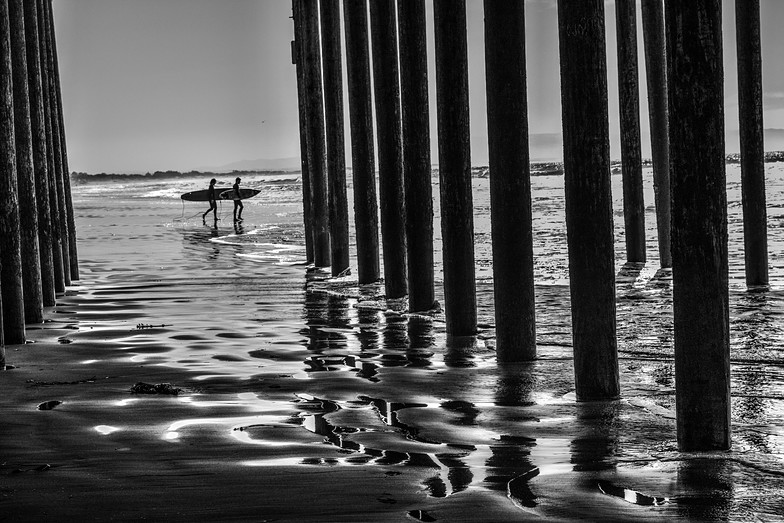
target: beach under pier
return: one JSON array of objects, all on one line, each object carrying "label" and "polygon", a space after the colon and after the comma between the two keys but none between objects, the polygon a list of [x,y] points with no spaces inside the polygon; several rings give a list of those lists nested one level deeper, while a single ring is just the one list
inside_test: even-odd
[{"label": "beach under pier", "polygon": [[[29,334],[29,344],[8,346],[8,364],[1,387],[6,420],[0,433],[3,517],[12,520],[112,519],[195,520],[457,521],[570,520],[588,515],[609,520],[774,520],[782,510],[784,419],[779,346],[784,297],[777,284],[765,294],[741,291],[742,265],[735,264],[731,297],[733,344],[733,452],[681,454],[676,445],[670,278],[651,267],[616,262],[621,398],[602,402],[575,402],[566,262],[561,228],[563,191],[556,174],[533,177],[534,206],[541,219],[537,264],[538,358],[529,363],[501,364],[495,358],[491,282],[486,271],[478,270],[477,296],[480,331],[476,337],[448,341],[442,310],[416,315],[383,300],[383,284],[359,285],[355,276],[331,278],[328,271],[306,271],[300,221],[299,176],[294,174],[245,176],[248,186],[263,187],[261,199],[248,201],[242,231],[230,226],[228,207],[222,207],[217,228],[205,225],[175,198],[180,187],[198,186],[199,179],[172,181],[91,182],[74,185],[83,277]],[[478,259],[489,255],[488,179],[478,169],[473,179],[477,202]],[[784,187],[780,164],[769,164],[774,199]],[[131,391],[139,383],[172,385],[156,395]]]},{"label": "beach under pier", "polygon": [[[767,28],[778,3],[737,0],[733,34],[738,53],[725,59],[724,1],[618,0],[564,0],[548,3],[448,0],[294,0],[289,3],[188,4],[189,13],[170,0],[160,10],[134,4],[132,16],[118,16],[120,4],[69,5],[43,0],[0,1],[0,164],[5,189],[0,196],[0,399],[5,416],[0,434],[0,520],[317,521],[437,521],[594,520],[775,521],[784,518],[784,457],[782,204],[784,192],[782,153],[765,153],[762,103],[781,94],[761,84],[762,43],[779,37]],[[297,146],[300,158],[239,162],[209,169],[131,174],[128,167],[178,157],[192,163],[239,154],[241,140],[269,153]],[[100,79],[72,73],[61,87],[54,10],[81,46],[67,45],[63,63],[78,70],[98,26],[102,50]],[[107,162],[123,166],[120,174],[70,173],[68,149]],[[182,24],[176,58],[154,32],[145,33],[146,57],[130,58],[138,33]],[[638,62],[644,57],[652,160],[644,163]],[[238,76],[250,33],[265,36],[255,63],[265,81]],[[118,64],[152,90],[104,85],[106,66]],[[740,154],[727,154],[727,111],[737,93]],[[531,148],[544,134],[559,153],[543,165]],[[145,147],[129,138],[152,106],[159,112],[140,131]],[[209,73],[204,58],[223,54],[218,75]],[[617,60],[608,59],[607,28],[614,32]],[[612,161],[615,126],[620,132],[621,162]],[[483,45],[485,68],[468,66]],[[726,65],[739,83],[727,96]],[[198,13],[209,32],[180,16]],[[561,133],[541,133],[543,117]],[[66,119],[79,137],[66,141]],[[348,101],[344,108],[343,43]]]}]

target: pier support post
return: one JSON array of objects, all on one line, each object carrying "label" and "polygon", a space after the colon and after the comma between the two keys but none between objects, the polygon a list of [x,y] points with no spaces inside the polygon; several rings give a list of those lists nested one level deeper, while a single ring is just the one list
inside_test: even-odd
[{"label": "pier support post", "polygon": [[51,59],[52,63],[54,99],[56,106],[56,118],[55,125],[57,126],[60,139],[60,163],[62,172],[64,214],[63,218],[67,232],[68,248],[67,252],[70,280],[79,280],[78,251],[70,179],[62,99],[54,20],[51,3],[48,8],[49,15],[48,20],[51,45]]},{"label": "pier support post", "polygon": [[698,2],[666,1],[666,14],[670,124],[670,157],[672,168],[672,236],[676,411],[678,446],[681,451],[701,451],[730,449],[730,365],[728,285],[727,207],[725,165],[722,29],[722,0],[702,0]]},{"label": "pier support post", "polygon": [[763,287],[768,285],[767,219],[765,185],[762,68],[760,28],[760,7],[759,0],[736,0],[735,5],[737,33],[738,83],[740,126],[740,139],[745,259],[746,282],[748,287]]},{"label": "pier support post", "polygon": [[302,27],[301,0],[292,0],[292,15],[294,26],[294,40],[292,44],[292,61],[296,68],[296,75],[298,98],[298,105],[302,191],[303,205],[303,223],[305,235],[306,263],[314,263],[313,227],[310,186],[310,178],[307,157],[307,119],[306,92],[304,76],[304,41],[302,33]]},{"label": "pier support post", "polygon": [[443,261],[446,329],[447,335],[468,336],[476,334],[477,323],[472,186],[471,174],[466,13],[465,0],[434,0],[436,78],[440,190],[443,248]]},{"label": "pier support post", "polygon": [[647,85],[653,168],[654,195],[656,212],[659,255],[661,268],[672,268],[671,241],[671,212],[670,179],[668,99],[664,16],[662,0],[641,0]]},{"label": "pier support post", "polygon": [[372,101],[367,4],[367,0],[343,0],[346,47],[347,74],[352,156],[352,171],[358,275],[358,284],[368,284],[379,280],[380,276],[378,222],[378,208],[375,169],[375,153],[373,139],[373,126]]},{"label": "pier support post", "polygon": [[572,316],[574,362],[577,399],[583,401],[609,399],[619,396],[619,377],[616,334],[613,227],[610,169],[608,107],[603,0],[558,0],[559,39],[560,43],[566,213]]},{"label": "pier support post", "polygon": [[0,2],[0,104],[0,172],[4,190],[0,200],[0,287],[2,291],[4,340],[9,344],[16,344],[25,342],[25,328],[22,267],[20,240],[19,200],[17,186],[12,75],[11,34],[8,0]]},{"label": "pier support post", "polygon": [[57,98],[57,72],[54,67],[53,50],[53,45],[51,0],[43,0],[42,18],[40,26],[43,32],[44,46],[45,67],[47,71],[47,93],[49,108],[49,130],[52,142],[50,153],[54,177],[54,196],[57,201],[57,231],[62,252],[62,270],[63,282],[65,286],[71,285],[69,234],[66,204],[64,179],[67,175],[63,161],[63,150],[64,137],[61,133],[59,110]]},{"label": "pier support post", "polygon": [[6,357],[6,353],[4,335],[4,328],[2,316],[3,316],[2,311],[2,293],[0,287],[0,371],[5,371]]},{"label": "pier support post", "polygon": [[526,361],[536,358],[535,300],[534,283],[531,195],[528,130],[527,85],[525,51],[525,9],[523,0],[508,1],[484,0],[486,69],[492,239],[497,358],[502,361]]},{"label": "pier support post", "polygon": [[370,4],[370,17],[377,130],[382,248],[384,264],[385,291],[387,298],[399,298],[408,294],[405,233],[406,213],[404,194],[402,140],[397,31],[394,0],[372,0]]},{"label": "pier support post", "polygon": [[617,48],[622,171],[623,185],[623,201],[627,262],[642,263],[646,262],[645,211],[643,192],[640,126],[637,37],[636,0],[616,0],[615,5],[617,36]]},{"label": "pier support post", "polygon": [[329,215],[331,250],[331,271],[333,276],[338,276],[349,268],[349,235],[345,156],[344,129],[340,10],[339,0],[320,0],[323,65],[324,80],[328,183],[329,187]]},{"label": "pier support post", "polygon": [[401,75],[401,86],[404,176],[405,182],[407,252],[409,287],[409,311],[424,311],[432,309],[435,303],[434,280],[432,174],[430,147],[427,56],[425,0],[403,0],[398,2],[398,19],[400,46],[400,68],[407,73]]},{"label": "pier support post", "polygon": [[37,1],[24,2],[24,17],[27,57],[28,89],[30,108],[33,154],[33,163],[36,191],[38,228],[37,232],[41,270],[42,299],[44,306],[55,306],[55,278],[52,229],[49,196],[48,154],[41,60],[41,56]]},{"label": "pier support post", "polygon": [[51,85],[49,81],[48,51],[44,4],[46,0],[37,0],[39,51],[41,74],[41,81],[43,109],[43,123],[45,131],[46,143],[47,184],[48,190],[51,241],[54,273],[54,284],[55,292],[61,294],[65,292],[62,239],[61,232],[59,203],[57,195],[57,176],[54,159],[54,141],[52,120]]},{"label": "pier support post", "polygon": [[324,113],[321,58],[318,11],[318,0],[301,0],[302,16],[302,34],[305,47],[305,81],[307,97],[308,170],[310,175],[311,199],[313,218],[314,259],[316,267],[326,267],[330,265],[330,243],[328,205],[328,191],[326,167]]},{"label": "pier support post", "polygon": [[14,110],[17,177],[19,197],[21,256],[25,261],[22,265],[22,273],[25,319],[25,323],[41,323],[43,319],[43,304],[40,259],[38,240],[38,219],[34,170],[30,107],[28,89],[28,70],[27,66],[23,0],[10,0],[9,5],[13,70]]}]

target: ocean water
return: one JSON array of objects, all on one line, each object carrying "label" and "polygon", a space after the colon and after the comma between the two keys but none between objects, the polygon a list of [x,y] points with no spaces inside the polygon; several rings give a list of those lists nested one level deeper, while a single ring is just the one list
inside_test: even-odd
[{"label": "ocean water", "polygon": [[[700,470],[721,479],[714,485],[688,482],[694,462],[678,453],[675,441],[671,278],[659,277],[651,169],[644,170],[648,264],[632,269],[625,267],[621,173],[612,174],[617,274],[617,331],[623,399],[613,406],[579,406],[574,402],[563,178],[559,173],[540,173],[532,178],[538,360],[532,364],[502,367],[495,364],[489,188],[486,169],[476,169],[473,181],[477,294],[480,334],[465,347],[447,344],[442,312],[431,316],[407,315],[402,302],[386,303],[382,284],[358,286],[355,277],[330,278],[326,273],[306,271],[299,173],[243,175],[243,185],[261,189],[261,195],[245,201],[244,223],[232,224],[232,202],[219,202],[219,225],[201,223],[206,204],[180,201],[179,194],[206,187],[208,178],[76,182],[72,187],[83,278],[66,299],[62,308],[79,319],[70,341],[103,340],[111,350],[141,364],[184,369],[196,385],[186,401],[240,403],[253,412],[244,417],[176,419],[157,436],[176,443],[197,427],[216,424],[245,455],[237,466],[382,466],[419,467],[432,473],[421,487],[431,498],[446,499],[473,488],[497,492],[500,501],[542,516],[566,517],[583,507],[574,497],[605,505],[625,517],[638,517],[655,505],[665,517],[702,517],[708,514],[749,521],[783,507],[760,508],[758,501],[779,495],[784,485],[776,473],[784,464],[784,187],[784,163],[768,163],[767,168],[770,274],[770,291],[747,293],[744,278],[739,165],[728,164],[732,393],[735,462],[709,460]],[[434,175],[436,294],[443,304],[438,178]],[[272,455],[258,452],[261,445],[280,445],[290,450]],[[321,437],[299,450],[303,433]],[[649,490],[624,486],[629,477]],[[609,502],[625,499],[627,513]]]}]

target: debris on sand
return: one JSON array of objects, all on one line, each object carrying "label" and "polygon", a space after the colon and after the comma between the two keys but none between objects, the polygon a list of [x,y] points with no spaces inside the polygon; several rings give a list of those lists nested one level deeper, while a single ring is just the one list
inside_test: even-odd
[{"label": "debris on sand", "polygon": [[150,394],[177,395],[183,390],[176,387],[169,383],[154,384],[150,384],[142,382],[139,382],[132,386],[129,392],[137,394]]},{"label": "debris on sand", "polygon": [[156,324],[158,325],[140,323],[136,325],[136,329],[139,330],[144,330],[162,328],[173,326],[170,324]]},{"label": "debris on sand", "polygon": [[94,383],[98,380],[96,376],[92,376],[92,377],[80,380],[64,382],[62,381],[38,381],[30,379],[25,381],[32,386],[49,386],[70,385],[85,384],[90,383]]}]

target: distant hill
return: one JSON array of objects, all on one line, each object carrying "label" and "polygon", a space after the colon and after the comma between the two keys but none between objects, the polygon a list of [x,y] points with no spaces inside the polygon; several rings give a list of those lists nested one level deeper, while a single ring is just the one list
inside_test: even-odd
[{"label": "distant hill", "polygon": [[[529,137],[530,157],[532,161],[561,161],[563,156],[563,147],[562,138],[559,133],[532,133]],[[784,150],[784,129],[768,128],[764,130],[765,151],[776,152]],[[725,132],[725,147],[728,155],[738,153],[740,149],[739,130],[727,128]],[[650,137],[646,132],[641,136],[643,157],[650,157]],[[620,145],[614,141],[620,138],[614,134],[611,138],[611,154],[614,159],[620,159]],[[482,158],[486,151],[483,144],[477,146],[471,145],[477,149],[478,154],[474,154],[478,158]],[[767,161],[779,161],[769,159]]]}]

